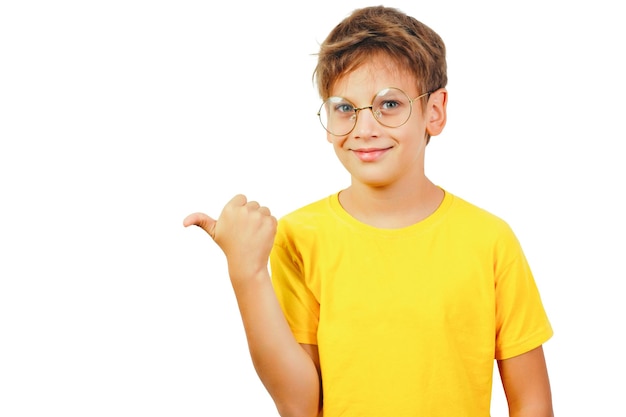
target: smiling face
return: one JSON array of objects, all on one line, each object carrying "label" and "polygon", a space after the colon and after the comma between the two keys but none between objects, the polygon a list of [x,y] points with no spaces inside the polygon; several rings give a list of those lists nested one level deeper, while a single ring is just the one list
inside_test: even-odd
[{"label": "smiling face", "polygon": [[[424,153],[427,142],[427,133],[433,136],[439,134],[445,124],[446,91],[442,89],[432,93],[424,110],[422,99],[413,101],[411,115],[404,125],[393,128],[384,126],[376,120],[373,113],[367,108],[359,111],[355,128],[346,136],[337,136],[327,133],[327,139],[333,146],[338,158],[351,175],[353,185],[362,185],[375,188],[396,186],[405,187],[413,187],[424,178]],[[412,99],[426,92],[417,91],[417,82],[413,76],[380,55],[373,58],[338,80],[332,87],[332,96],[343,97],[359,108],[370,106],[373,98],[383,89],[393,87],[401,89]]]}]

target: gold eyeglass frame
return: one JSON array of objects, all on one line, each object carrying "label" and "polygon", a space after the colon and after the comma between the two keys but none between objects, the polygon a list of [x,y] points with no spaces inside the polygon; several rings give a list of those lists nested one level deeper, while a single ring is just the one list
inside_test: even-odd
[{"label": "gold eyeglass frame", "polygon": [[[432,92],[426,92],[412,99],[408,95],[404,90],[396,87],[386,87],[377,92],[372,98],[372,103],[368,106],[358,107],[354,107],[354,123],[352,128],[347,132],[343,134],[337,134],[330,131],[323,123],[321,115],[324,105],[332,98],[340,98],[344,100],[348,103],[353,104],[351,101],[339,96],[333,96],[323,101],[317,113],[320,123],[327,132],[334,136],[345,136],[351,133],[354,129],[358,121],[358,114],[361,110],[370,109],[375,120],[384,127],[395,128],[400,127],[407,123],[412,114],[412,108],[413,102],[428,95],[432,94]],[[410,105],[408,115],[405,121],[396,126],[387,125],[379,120],[380,114],[377,115],[373,108],[374,100],[381,92],[391,89],[398,90],[407,97]]]}]

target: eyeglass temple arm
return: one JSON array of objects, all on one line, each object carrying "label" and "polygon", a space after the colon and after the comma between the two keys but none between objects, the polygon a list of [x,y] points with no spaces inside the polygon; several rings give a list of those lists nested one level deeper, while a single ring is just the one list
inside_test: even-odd
[{"label": "eyeglass temple arm", "polygon": [[432,92],[427,92],[425,93],[424,93],[418,96],[413,99],[411,99],[411,103],[412,102],[421,98],[428,95],[432,94]]}]

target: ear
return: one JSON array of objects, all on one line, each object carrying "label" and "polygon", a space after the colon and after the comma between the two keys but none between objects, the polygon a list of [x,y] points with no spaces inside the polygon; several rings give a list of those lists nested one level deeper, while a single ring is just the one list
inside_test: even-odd
[{"label": "ear", "polygon": [[432,93],[429,98],[427,105],[427,122],[426,127],[427,133],[431,136],[435,136],[440,134],[445,126],[447,118],[447,113],[446,109],[447,103],[447,91],[445,88],[441,88]]}]

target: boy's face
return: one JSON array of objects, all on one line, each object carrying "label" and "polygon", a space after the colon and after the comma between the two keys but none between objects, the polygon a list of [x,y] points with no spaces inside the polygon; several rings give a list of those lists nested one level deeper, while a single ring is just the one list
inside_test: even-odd
[{"label": "boy's face", "polygon": [[[351,175],[353,184],[357,182],[372,187],[384,187],[396,185],[411,187],[424,176],[424,156],[427,132],[434,136],[440,133],[445,123],[446,92],[442,89],[432,94],[424,112],[421,99],[413,101],[411,113],[406,123],[398,127],[387,127],[378,122],[373,113],[368,109],[359,110],[354,129],[345,136],[337,136],[327,133],[327,139],[332,144],[339,159]],[[335,83],[330,96],[342,97],[358,108],[369,106],[373,103],[373,98],[382,90],[389,87],[394,87],[403,91],[409,99],[413,99],[426,92],[417,90],[417,83],[414,77],[383,58],[373,58]],[[394,107],[393,101],[389,106]],[[380,120],[385,120],[383,115]]]}]

